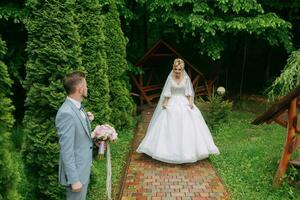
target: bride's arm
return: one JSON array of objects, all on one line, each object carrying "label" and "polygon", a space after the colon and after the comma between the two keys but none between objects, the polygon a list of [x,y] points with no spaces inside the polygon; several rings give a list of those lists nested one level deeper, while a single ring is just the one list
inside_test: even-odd
[{"label": "bride's arm", "polygon": [[167,107],[169,99],[169,97],[164,97],[163,104],[163,109],[165,109]]},{"label": "bride's arm", "polygon": [[192,109],[193,107],[193,97],[191,96],[187,96],[189,103],[189,105]]}]

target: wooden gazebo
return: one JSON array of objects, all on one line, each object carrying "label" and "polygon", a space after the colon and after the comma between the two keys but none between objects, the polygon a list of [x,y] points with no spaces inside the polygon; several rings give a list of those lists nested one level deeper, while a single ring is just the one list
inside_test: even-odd
[{"label": "wooden gazebo", "polygon": [[[143,74],[137,76],[132,74],[130,75],[136,86],[138,91],[133,93],[140,97],[140,105],[143,106],[145,100],[149,106],[153,106],[153,101],[159,97],[166,77],[166,73],[161,69],[163,68],[167,69],[168,73],[171,69],[171,62],[176,58],[181,58],[185,63],[185,69],[189,75],[192,81],[195,91],[195,96],[204,95],[210,95],[213,87],[213,85],[217,78],[217,76],[210,80],[206,80],[204,75],[194,66],[185,58],[176,51],[176,50],[163,40],[159,40],[153,47],[149,49],[146,53],[135,65],[143,70]],[[168,61],[167,65],[159,66],[161,67],[156,66],[158,62],[163,61]],[[154,79],[158,77],[155,76],[159,76],[161,77],[159,81],[155,82]]]},{"label": "wooden gazebo", "polygon": [[285,96],[280,100],[264,113],[255,119],[252,123],[253,124],[257,125],[265,123],[270,124],[272,121],[286,128],[287,130],[287,134],[286,138],[285,145],[277,170],[273,183],[275,187],[279,186],[281,182],[283,177],[285,174],[289,163],[297,167],[300,167],[300,159],[299,157],[292,161],[290,161],[291,156],[293,152],[297,151],[300,143],[300,136],[299,138],[300,130],[300,116],[299,112],[300,102],[300,86]]}]

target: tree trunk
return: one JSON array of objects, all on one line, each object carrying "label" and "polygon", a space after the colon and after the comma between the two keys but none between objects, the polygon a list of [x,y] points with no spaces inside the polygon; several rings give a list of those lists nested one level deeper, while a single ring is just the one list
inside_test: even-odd
[{"label": "tree trunk", "polygon": [[272,50],[271,48],[269,52],[268,50],[267,63],[265,73],[265,80],[268,80],[270,75],[271,61]]},{"label": "tree trunk", "polygon": [[148,48],[148,19],[147,10],[147,6],[145,3],[144,8],[145,13],[143,20],[143,28],[144,44],[144,52],[147,52]]},{"label": "tree trunk", "polygon": [[246,52],[247,48],[247,39],[245,39],[244,47],[243,56],[242,72],[241,76],[240,87],[239,96],[243,95],[242,94],[244,80],[244,76],[246,63],[246,58],[247,54],[246,56],[247,50]]}]

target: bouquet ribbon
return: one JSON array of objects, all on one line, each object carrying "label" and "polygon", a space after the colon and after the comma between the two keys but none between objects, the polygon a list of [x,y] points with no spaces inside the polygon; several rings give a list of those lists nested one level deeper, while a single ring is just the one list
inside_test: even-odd
[{"label": "bouquet ribbon", "polygon": [[109,142],[107,142],[107,153],[106,151],[107,157],[106,155],[107,159],[107,170],[106,185],[106,190],[108,199],[110,200],[112,199],[111,196],[111,178],[112,174],[111,159],[111,155]]}]

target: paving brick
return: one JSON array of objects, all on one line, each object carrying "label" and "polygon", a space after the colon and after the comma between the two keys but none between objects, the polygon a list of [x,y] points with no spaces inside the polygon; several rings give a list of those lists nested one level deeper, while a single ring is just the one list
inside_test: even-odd
[{"label": "paving brick", "polygon": [[165,163],[157,161],[146,155],[136,153],[135,149],[136,149],[144,136],[152,114],[153,110],[147,110],[142,112],[142,120],[138,125],[137,130],[133,144],[133,149],[130,160],[126,175],[123,181],[123,190],[120,197],[121,200],[215,200],[222,200],[229,199],[228,194],[220,179],[208,159],[189,164],[183,164],[177,165]]}]

